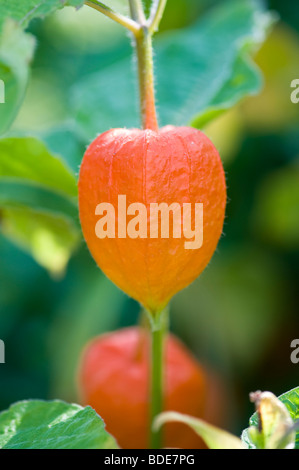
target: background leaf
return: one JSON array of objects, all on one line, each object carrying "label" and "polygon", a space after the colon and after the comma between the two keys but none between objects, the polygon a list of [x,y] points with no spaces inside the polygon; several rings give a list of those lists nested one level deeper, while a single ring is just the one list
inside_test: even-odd
[{"label": "background leaf", "polygon": [[65,403],[61,401],[44,402],[42,401],[25,401],[12,405],[8,410],[0,413],[0,449],[116,449],[117,445],[113,437],[106,432],[104,424],[100,417],[89,407],[83,408],[78,405]]},{"label": "background leaf", "polygon": [[67,165],[72,171],[77,178],[80,166],[86,147],[78,138],[74,125],[66,123],[65,124],[48,130],[41,135],[42,140],[45,142],[50,151],[61,156]]},{"label": "background leaf", "polygon": [[[93,276],[87,271],[77,285],[73,283],[68,296],[66,296],[55,321],[50,325],[50,352],[53,362],[53,374],[55,378],[52,389],[52,397],[62,396],[68,401],[77,400],[77,384],[78,368],[83,350],[90,338],[98,334],[117,328],[123,315],[126,322],[130,321],[135,312],[136,318],[141,307],[132,305],[133,303],[113,284],[94,265]],[[121,312],[127,302],[128,307],[122,316]],[[60,347],[56,348],[58,343]]]},{"label": "background leaf", "polygon": [[[261,75],[249,57],[249,52],[264,40],[266,33],[274,18],[272,15],[262,10],[258,3],[252,0],[230,0],[216,8],[197,23],[187,28],[162,35],[155,42],[156,87],[160,125],[172,124],[179,125],[191,123],[195,126],[202,126],[249,94],[258,93],[262,84]],[[79,128],[87,140],[91,140],[99,133],[112,127],[135,127],[140,125],[134,105],[134,88],[136,89],[135,75],[131,65],[131,57],[85,78],[74,87],[70,99],[70,114],[79,122]]]},{"label": "background leaf", "polygon": [[81,238],[80,237],[79,226],[76,230],[71,222],[67,221],[63,213],[63,217],[49,213],[32,210],[28,208],[10,208],[6,206],[1,215],[1,229],[3,234],[10,240],[32,256],[38,263],[49,271],[55,279],[60,278],[65,273],[65,269],[71,255],[76,249]]},{"label": "background leaf", "polygon": [[85,2],[82,0],[21,0],[23,1],[15,0],[0,0],[0,33],[6,19],[9,18],[13,19],[19,23],[23,28],[27,27],[29,23],[32,19],[45,16],[65,6],[71,6],[80,7]]},{"label": "background leaf", "polygon": [[299,165],[297,160],[284,169],[284,171],[277,170],[268,176],[267,180],[264,181],[256,196],[257,202],[255,211],[253,215],[253,224],[256,232],[259,232],[266,242],[272,244],[289,249],[293,248],[296,249],[299,245],[299,195],[298,191],[299,183]]},{"label": "background leaf", "polygon": [[56,275],[63,272],[71,254],[77,246],[81,233],[78,216],[76,178],[59,157],[49,152],[44,144],[33,138],[7,138],[0,141],[0,193],[1,227],[2,232],[25,250],[31,253],[38,262]]},{"label": "background leaf", "polygon": [[[4,103],[0,104],[0,134],[4,133],[12,123],[23,101],[29,77],[29,67],[33,54],[35,46],[35,38],[29,34],[23,32],[13,21],[8,20],[0,31],[0,78],[4,84]],[[0,21],[0,29],[1,27],[1,19]]]},{"label": "background leaf", "polygon": [[25,183],[21,180],[19,181],[9,178],[0,178],[0,206],[7,208],[13,207],[28,208],[32,209],[38,212],[47,213],[68,219],[73,222],[75,226],[79,227],[77,212],[77,205],[70,199],[56,192],[49,190],[45,187],[32,184]]},{"label": "background leaf", "polygon": [[8,138],[0,140],[0,178],[1,180],[7,177],[38,183],[46,186],[59,192],[69,196],[77,196],[77,188],[75,176],[66,166],[58,156],[50,153],[47,149],[45,145],[36,138],[25,137],[23,138]]},{"label": "background leaf", "polygon": [[4,82],[5,92],[5,103],[0,106],[0,135],[8,130],[15,118],[24,98],[29,76],[29,66],[33,56],[35,45],[35,38],[29,34],[23,32],[23,28],[26,28],[32,19],[45,16],[65,6],[71,6],[80,7],[85,1],[81,0],[21,0],[0,0],[0,79]]}]

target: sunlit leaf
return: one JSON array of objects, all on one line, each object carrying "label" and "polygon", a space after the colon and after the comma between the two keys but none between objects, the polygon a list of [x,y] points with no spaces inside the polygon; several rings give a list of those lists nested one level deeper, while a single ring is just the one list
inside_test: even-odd
[{"label": "sunlit leaf", "polygon": [[223,430],[209,424],[202,420],[176,412],[165,412],[158,416],[155,423],[155,428],[158,429],[166,423],[171,422],[178,422],[183,423],[191,427],[204,441],[210,449],[246,449],[242,442],[239,438]]},{"label": "sunlit leaf", "polygon": [[36,261],[56,276],[64,272],[66,266],[81,237],[77,203],[77,188],[75,176],[57,155],[50,153],[44,144],[33,138],[9,138],[0,140],[0,195],[1,229],[4,234],[22,248],[32,254]]},{"label": "sunlit leaf", "polygon": [[35,260],[42,266],[48,270],[55,278],[60,277],[64,272],[68,262],[71,256],[77,247],[81,237],[80,233],[70,221],[66,220],[65,214],[59,216],[48,213],[31,210],[28,207],[24,208],[7,208],[1,211],[1,229],[3,234],[26,252],[30,253]]},{"label": "sunlit leaf", "polygon": [[46,402],[40,401],[25,401],[14,404],[6,411],[0,413],[0,449],[116,449],[117,445],[113,437],[106,432],[104,424],[100,417],[90,407],[84,408],[74,404],[69,404],[59,401]]},{"label": "sunlit leaf", "polygon": [[293,429],[294,423],[299,417],[299,387],[286,393],[277,398],[271,392],[259,392],[257,404],[258,411],[250,419],[250,427],[242,432],[242,441],[250,448],[270,449],[285,448],[299,448],[299,432],[291,429]]},{"label": "sunlit leaf", "polygon": [[6,177],[19,179],[22,182],[38,183],[52,189],[69,196],[77,196],[77,190],[76,178],[72,172],[63,162],[58,155],[51,154],[43,143],[37,139],[28,137],[21,137],[19,138],[8,138],[0,140],[0,181],[4,181]]}]

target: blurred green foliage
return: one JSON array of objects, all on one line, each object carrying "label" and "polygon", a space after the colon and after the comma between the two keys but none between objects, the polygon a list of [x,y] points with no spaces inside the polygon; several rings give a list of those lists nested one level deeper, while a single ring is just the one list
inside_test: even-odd
[{"label": "blurred green foliage", "polygon": [[[172,303],[172,328],[185,342],[204,365],[219,376],[229,417],[226,425],[237,432],[248,424],[248,393],[255,389],[270,389],[277,395],[297,385],[298,367],[290,362],[290,343],[298,334],[299,227],[299,140],[298,136],[299,106],[290,102],[290,82],[298,76],[299,32],[293,19],[299,15],[299,6],[291,0],[267,2],[281,14],[281,19],[255,58],[265,77],[265,85],[261,95],[244,99],[232,110],[209,122],[244,96],[258,91],[262,76],[247,54],[262,41],[270,19],[268,15],[257,17],[245,9],[250,2],[234,2],[237,10],[230,10],[231,2],[204,0],[170,0],[156,43],[158,109],[163,123],[192,123],[201,126],[215,142],[223,158],[227,179],[229,201],[223,236],[212,261],[201,277],[190,287],[176,296]],[[36,42],[36,50],[24,103],[11,129],[0,141],[0,337],[6,344],[6,364],[0,366],[0,411],[17,400],[31,398],[56,398],[77,402],[76,370],[82,348],[95,334],[137,323],[140,307],[109,282],[94,264],[82,239],[78,226],[76,202],[76,179],[81,159],[87,144],[95,135],[109,127],[138,125],[137,99],[130,43],[125,33],[118,25],[85,7],[79,13],[70,8],[63,9],[43,21],[35,19],[21,42],[26,48],[26,56],[17,49],[15,63],[7,65],[6,72],[14,74],[15,66],[23,78],[11,92],[15,98],[9,119],[5,122],[0,104],[1,130],[5,130],[14,116],[25,91],[29,60]],[[126,10],[127,1],[110,1],[112,6]],[[213,4],[221,8],[216,16],[210,11]],[[0,49],[0,64],[6,65]]]}]

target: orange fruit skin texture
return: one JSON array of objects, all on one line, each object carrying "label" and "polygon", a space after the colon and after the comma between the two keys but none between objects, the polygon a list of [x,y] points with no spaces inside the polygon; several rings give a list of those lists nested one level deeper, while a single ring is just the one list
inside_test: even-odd
[{"label": "orange fruit skin texture", "polygon": [[[116,439],[121,448],[128,449],[148,448],[149,438],[149,401],[148,397],[149,383],[149,338],[146,331],[137,327],[132,327],[103,335],[96,338],[86,348],[82,356],[79,372],[79,390],[82,404],[92,406],[106,423],[107,429]],[[165,350],[165,404],[164,409],[175,411],[206,419],[204,412],[206,400],[206,375],[199,364],[177,338],[170,334],[167,339]],[[163,447],[184,448],[203,448],[203,443],[195,432],[182,423],[167,423],[163,429]]]},{"label": "orange fruit skin texture", "polygon": [[[210,261],[222,232],[225,213],[226,199],[225,175],[219,155],[211,141],[200,131],[192,128],[167,126],[158,131],[133,129],[114,129],[106,132],[95,139],[85,153],[80,170],[79,185],[79,208],[81,225],[86,242],[92,255],[100,268],[115,284],[153,313],[162,310],[176,293],[187,286],[198,277]],[[149,203],[203,203],[203,246],[196,250],[184,248],[185,238],[173,238],[170,229],[171,238],[117,238],[112,238],[98,239],[95,233],[95,226],[100,217],[95,215],[95,207],[102,202],[113,203],[116,213],[116,228],[117,220],[118,195],[127,195],[127,205],[137,202],[145,204],[148,210],[148,234],[149,232]],[[192,206],[192,220],[194,228],[194,206]]]}]

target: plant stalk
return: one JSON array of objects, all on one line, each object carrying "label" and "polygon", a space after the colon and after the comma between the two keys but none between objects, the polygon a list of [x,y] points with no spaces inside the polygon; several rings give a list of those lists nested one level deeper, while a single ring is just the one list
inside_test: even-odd
[{"label": "plant stalk", "polygon": [[142,124],[144,129],[150,129],[154,131],[158,131],[158,124],[155,103],[154,78],[153,65],[152,36],[147,27],[143,27],[140,32],[140,33],[135,39],[138,64],[139,86],[140,101]]},{"label": "plant stalk", "polygon": [[131,14],[132,18],[136,21],[141,25],[144,25],[146,21],[143,7],[142,2],[142,0],[129,0]]},{"label": "plant stalk", "polygon": [[141,0],[130,0],[131,12],[134,20],[138,21],[141,27],[139,34],[135,36],[138,65],[140,96],[142,123],[144,129],[150,129],[154,131],[158,131],[158,125],[155,101],[153,53],[152,41],[152,37],[158,28],[166,6],[167,0],[155,0],[154,2],[149,20],[145,21],[144,12],[142,5]]},{"label": "plant stalk", "polygon": [[163,16],[164,12],[167,2],[167,0],[154,0],[148,24],[149,32],[150,30],[151,34],[155,33],[158,30],[160,22]]},{"label": "plant stalk", "polygon": [[121,14],[116,12],[107,6],[97,0],[85,0],[85,4],[90,7],[96,10],[118,23],[130,30],[135,36],[139,33],[140,29],[140,25],[133,19],[127,17]]},{"label": "plant stalk", "polygon": [[165,359],[164,355],[165,347],[165,342],[168,330],[168,322],[169,310],[168,307],[155,317],[151,317],[151,396],[151,411],[150,420],[151,424],[150,437],[150,449],[160,449],[162,446],[162,432],[161,428],[158,430],[153,429],[153,423],[157,416],[163,411],[164,397],[164,378],[165,376],[164,371]]}]

